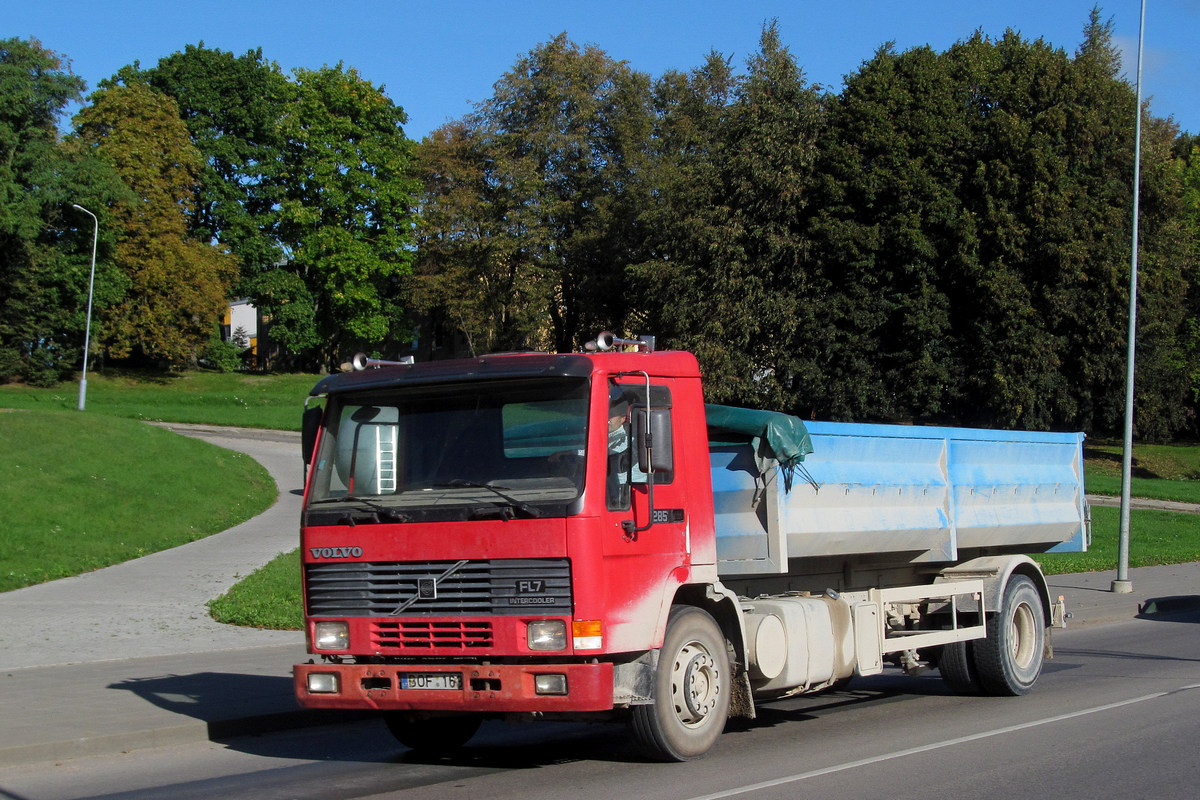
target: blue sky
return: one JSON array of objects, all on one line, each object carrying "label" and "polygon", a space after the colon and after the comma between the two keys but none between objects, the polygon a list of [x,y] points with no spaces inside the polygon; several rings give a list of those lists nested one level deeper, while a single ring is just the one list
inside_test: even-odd
[{"label": "blue sky", "polygon": [[[152,67],[160,58],[197,42],[237,54],[259,47],[285,70],[343,62],[377,85],[409,114],[408,135],[418,140],[446,120],[459,118],[491,94],[492,84],[524,53],[564,31],[577,43],[595,45],[653,77],[668,69],[687,70],[699,66],[710,49],[731,57],[740,67],[755,49],[764,20],[776,18],[783,39],[811,81],[834,89],[884,42],[894,41],[899,49],[928,44],[941,51],[978,29],[995,38],[1011,27],[1030,39],[1041,38],[1073,54],[1094,0],[842,0],[774,2],[763,0],[672,0],[583,2],[540,0],[411,2],[374,0],[0,0],[0,38],[38,38],[44,46],[69,58],[73,72],[87,80],[89,90],[129,62]],[[1173,116],[1185,131],[1200,132],[1200,0],[1147,0],[1143,86],[1157,116]],[[1140,0],[1105,0],[1101,14],[1113,20],[1129,78],[1135,75]]]}]

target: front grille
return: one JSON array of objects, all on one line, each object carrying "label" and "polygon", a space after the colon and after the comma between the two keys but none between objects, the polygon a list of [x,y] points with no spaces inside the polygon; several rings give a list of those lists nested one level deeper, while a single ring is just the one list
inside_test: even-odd
[{"label": "front grille", "polygon": [[309,616],[353,617],[478,616],[539,614],[552,615],[570,615],[572,611],[570,566],[568,559],[501,559],[468,561],[460,566],[454,561],[418,562],[346,562],[312,563],[304,566]]},{"label": "front grille", "polygon": [[373,621],[370,626],[371,643],[374,649],[381,652],[396,650],[427,650],[448,648],[462,650],[493,647],[492,625],[486,621],[440,622],[414,620],[410,619],[402,622],[394,622],[379,620]]}]

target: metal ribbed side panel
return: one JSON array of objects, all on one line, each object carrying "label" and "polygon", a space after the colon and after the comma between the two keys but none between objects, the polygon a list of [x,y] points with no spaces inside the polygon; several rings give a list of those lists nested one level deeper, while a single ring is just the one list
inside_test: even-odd
[{"label": "metal ribbed side panel", "polygon": [[491,560],[416,562],[328,562],[306,564],[305,573],[309,615],[349,617],[374,616],[483,616],[537,613],[570,615],[572,608],[570,568],[568,559]]}]

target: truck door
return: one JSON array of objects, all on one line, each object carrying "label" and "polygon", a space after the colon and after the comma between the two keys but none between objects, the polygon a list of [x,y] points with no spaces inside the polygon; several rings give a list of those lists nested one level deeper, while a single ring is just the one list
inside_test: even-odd
[{"label": "truck door", "polygon": [[673,555],[672,567],[681,565],[688,551],[688,525],[684,481],[675,479],[681,467],[676,461],[670,386],[661,384],[651,384],[648,401],[646,383],[612,382],[609,395],[608,464],[606,479],[606,507],[611,513],[611,529],[605,539],[604,554],[616,556],[667,554]]},{"label": "truck door", "polygon": [[[648,405],[646,380],[610,384],[609,464],[606,479],[606,512],[601,530],[607,615],[606,644],[616,652],[637,650],[658,645],[656,635],[679,581],[678,568],[690,563],[688,510],[686,501],[684,464],[680,460],[675,433],[671,429],[671,392],[668,384],[651,385]],[[645,432],[652,431],[650,454],[645,453]],[[647,463],[647,455],[659,463]]]}]

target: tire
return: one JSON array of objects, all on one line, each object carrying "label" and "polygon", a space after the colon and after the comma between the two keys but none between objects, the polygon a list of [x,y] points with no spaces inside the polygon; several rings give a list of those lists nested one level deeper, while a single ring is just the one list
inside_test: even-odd
[{"label": "tire", "polygon": [[987,637],[973,642],[974,663],[979,681],[985,693],[1000,696],[1018,696],[1028,693],[1039,676],[1043,665],[1046,634],[1044,607],[1041,596],[1029,577],[1018,575],[1011,578],[1005,587],[999,609],[988,621]]},{"label": "tire", "polygon": [[390,732],[402,745],[422,754],[438,755],[454,752],[466,744],[479,729],[483,717],[473,714],[420,717],[404,712],[385,712],[383,718]]},{"label": "tire", "polygon": [[979,694],[982,688],[973,661],[973,642],[952,642],[942,647],[937,660],[939,673],[947,686],[956,694]]},{"label": "tire", "polygon": [[631,722],[634,737],[640,748],[648,757],[663,761],[686,761],[701,757],[711,748],[723,730],[729,712],[732,684],[727,643],[718,625],[708,613],[696,607],[678,606],[671,611],[654,681],[655,703],[633,707]]}]

